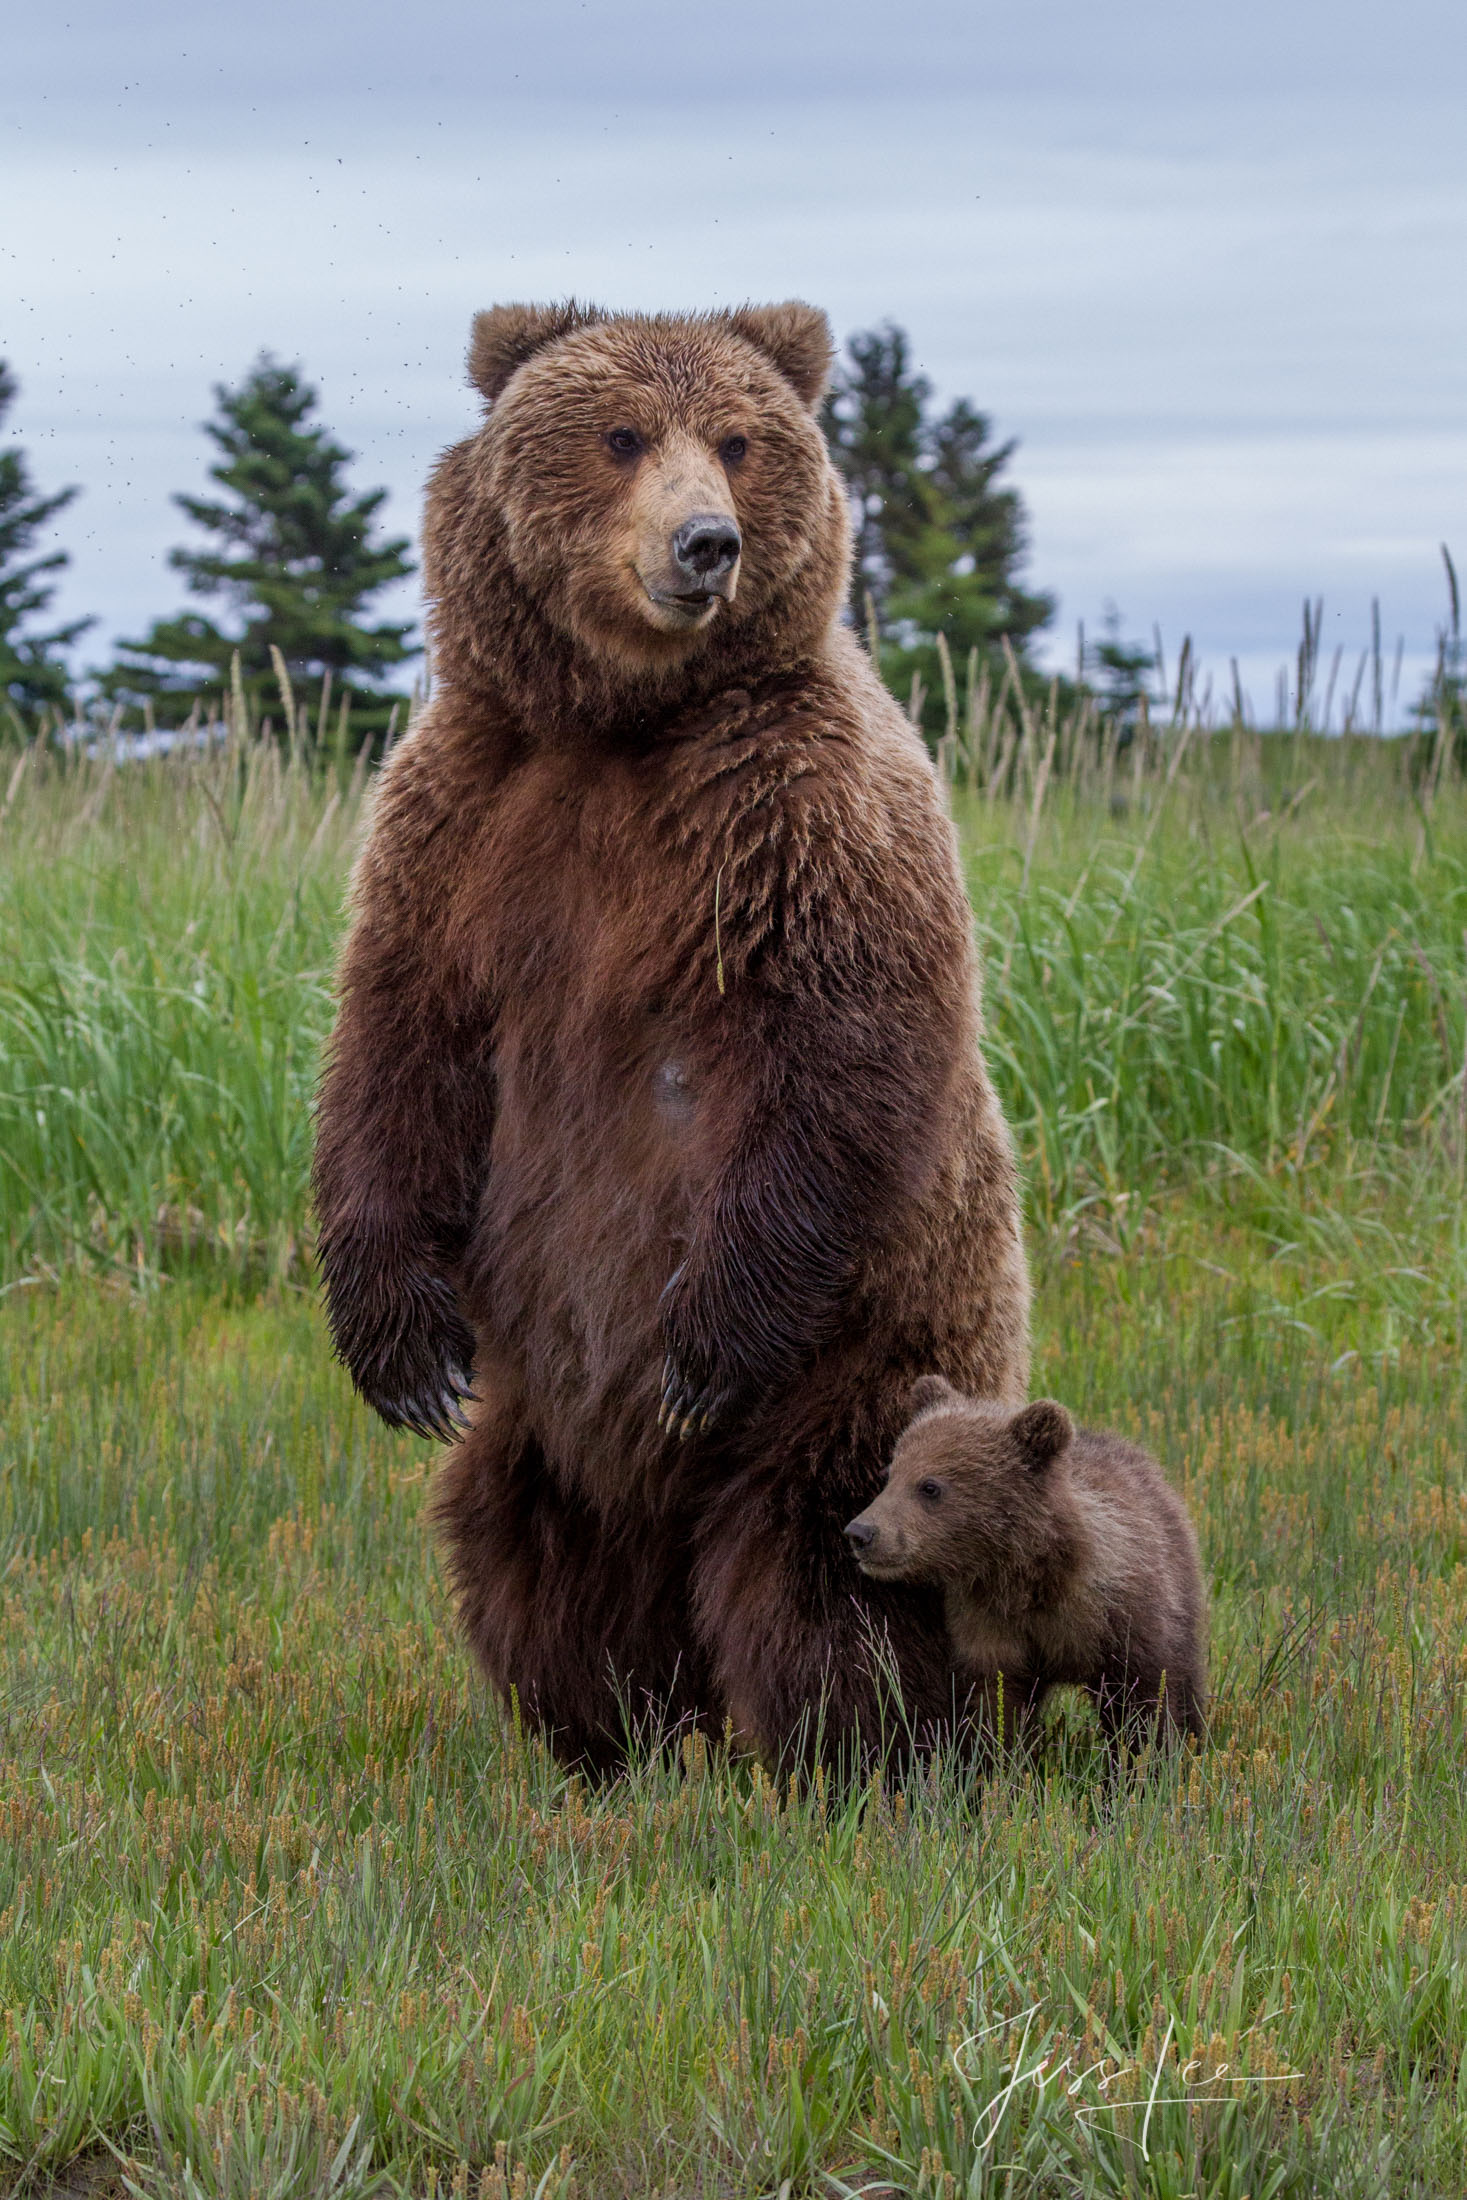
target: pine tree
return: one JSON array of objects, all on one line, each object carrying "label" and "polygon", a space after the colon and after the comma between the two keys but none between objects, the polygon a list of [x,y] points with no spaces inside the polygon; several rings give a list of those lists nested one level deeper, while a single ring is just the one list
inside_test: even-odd
[{"label": "pine tree", "polygon": [[229,616],[221,622],[191,611],[155,624],[143,640],[119,645],[125,654],[102,684],[117,697],[146,697],[178,711],[203,683],[227,683],[236,650],[246,686],[263,696],[274,692],[272,647],[280,651],[297,691],[305,692],[329,670],[337,686],[362,694],[414,652],[408,624],[365,624],[361,615],[369,597],[413,571],[406,537],[372,542],[373,523],[387,493],[382,488],[354,498],[343,477],[352,456],[311,418],[319,394],[292,368],[262,353],[238,390],[215,386],[217,414],[204,428],[220,455],[209,474],[231,501],[176,496],[173,501],[213,542],[209,549],[174,549],[169,561],[196,595],[223,598]]},{"label": "pine tree", "polygon": [[[20,710],[33,710],[42,705],[66,706],[69,674],[58,653],[68,648],[93,621],[83,618],[45,633],[21,632],[22,624],[49,606],[56,588],[45,576],[58,573],[69,564],[69,555],[60,549],[28,561],[24,555],[36,537],[78,494],[73,487],[46,497],[36,495],[30,481],[26,458],[19,449],[0,451],[0,696]],[[0,427],[18,395],[18,386],[8,363],[0,359]]]},{"label": "pine tree", "polygon": [[1155,701],[1154,684],[1159,674],[1158,651],[1124,641],[1121,616],[1116,605],[1108,600],[1104,607],[1101,640],[1085,644],[1084,667],[1087,688],[1096,696],[1103,719],[1114,722],[1119,730],[1119,746],[1126,746],[1139,718],[1142,700]]},{"label": "pine tree", "polygon": [[848,339],[849,364],[838,371],[821,417],[832,455],[844,477],[851,500],[855,540],[853,611],[864,626],[868,594],[882,620],[893,588],[927,575],[949,550],[927,444],[926,410],[931,396],[931,383],[909,367],[908,338],[900,328],[888,323],[882,329],[856,333]]},{"label": "pine tree", "polygon": [[1017,575],[1027,553],[1027,520],[1019,492],[997,481],[1016,449],[1014,441],[994,445],[990,421],[964,398],[933,418],[930,382],[911,367],[906,333],[891,323],[848,340],[849,364],[838,373],[822,418],[831,450],[851,493],[857,545],[852,616],[865,629],[868,598],[875,611],[884,674],[904,698],[918,673],[929,700],[923,716],[929,730],[940,732],[944,716],[937,635],[941,633],[956,664],[964,665],[972,649],[996,664],[1006,638],[1022,662],[1030,639],[1053,615],[1053,599],[1022,589]]}]

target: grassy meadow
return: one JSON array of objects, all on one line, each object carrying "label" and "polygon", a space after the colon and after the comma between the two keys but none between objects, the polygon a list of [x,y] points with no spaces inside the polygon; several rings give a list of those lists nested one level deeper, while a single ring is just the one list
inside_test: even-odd
[{"label": "grassy meadow", "polygon": [[1194,1507],[1213,1597],[1214,1728],[1208,1746],[1108,1794],[1088,1713],[1065,1703],[1043,1765],[974,1785],[940,1762],[902,1789],[784,1791],[718,1750],[649,1757],[601,1792],[567,1779],[484,1695],[459,1648],[424,1516],[433,1452],[374,1423],[330,1360],[309,1267],[309,1102],[362,787],[245,740],[144,767],[26,752],[0,783],[0,2190],[242,2200],[384,2193],[512,2200],[893,2193],[925,2200],[1133,2195],[1175,2200],[1461,2195],[1467,2151],[1467,1200],[1467,797],[1449,770],[1414,782],[1402,745],[1239,732],[1149,739],[1092,771],[1050,771],[1054,741],[954,797],[986,960],[990,1056],[1024,1155],[1037,1287],[1037,1386],[1155,1445]]}]

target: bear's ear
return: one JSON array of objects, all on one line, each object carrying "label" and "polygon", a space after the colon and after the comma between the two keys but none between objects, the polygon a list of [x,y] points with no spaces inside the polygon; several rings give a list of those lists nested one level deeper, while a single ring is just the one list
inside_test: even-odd
[{"label": "bear's ear", "polygon": [[473,320],[467,365],[469,380],[492,405],[516,369],[540,349],[575,330],[600,323],[606,317],[599,309],[582,305],[573,299],[554,305],[507,304],[480,311]]},{"label": "bear's ear", "polygon": [[833,363],[833,340],[826,313],[799,300],[766,307],[745,306],[730,313],[729,324],[732,330],[765,353],[789,381],[804,404],[813,410],[825,393]]},{"label": "bear's ear", "polygon": [[908,1399],[908,1412],[914,1417],[937,1405],[956,1400],[960,1395],[942,1375],[933,1373],[921,1376],[914,1384]]},{"label": "bear's ear", "polygon": [[1027,1466],[1033,1471],[1041,1470],[1070,1445],[1074,1434],[1074,1426],[1070,1414],[1061,1404],[1049,1399],[1041,1399],[1033,1402],[1017,1414],[1010,1426],[1010,1432]]}]

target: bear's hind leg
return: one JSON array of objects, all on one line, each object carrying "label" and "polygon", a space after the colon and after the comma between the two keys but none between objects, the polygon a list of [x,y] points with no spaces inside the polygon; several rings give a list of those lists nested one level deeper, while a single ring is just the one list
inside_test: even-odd
[{"label": "bear's hind leg", "polygon": [[900,1763],[963,1727],[966,1691],[952,1668],[939,1592],[921,1586],[865,1580],[853,1566],[838,1517],[788,1504],[788,1494],[768,1486],[756,1499],[745,1489],[730,1488],[701,1521],[693,1593],[694,1622],[711,1666],[715,1696],[739,1743],[752,1748],[769,1766],[787,1771],[820,1761],[852,1777],[883,1761]]},{"label": "bear's hind leg", "polygon": [[686,1602],[688,1550],[666,1522],[609,1523],[557,1482],[535,1437],[485,1417],[448,1453],[435,1486],[434,1513],[448,1553],[460,1624],[490,1679],[505,1699],[513,1695],[564,1764],[603,1777],[619,1771],[625,1760],[629,1730],[662,1736],[690,1722],[702,1723],[710,1698],[705,1666],[695,1644]]}]

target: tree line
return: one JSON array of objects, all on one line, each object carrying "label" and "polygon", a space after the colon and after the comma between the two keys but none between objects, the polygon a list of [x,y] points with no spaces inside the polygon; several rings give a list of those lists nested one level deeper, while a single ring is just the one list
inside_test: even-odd
[{"label": "tree line", "polygon": [[[236,387],[214,386],[215,415],[204,423],[215,495],[172,498],[201,540],[168,555],[188,595],[204,604],[159,619],[84,678],[94,707],[170,727],[185,721],[200,696],[241,682],[258,711],[275,690],[281,664],[297,693],[329,681],[349,712],[353,744],[385,728],[405,670],[420,653],[412,625],[373,617],[373,599],[414,572],[409,540],[379,531],[385,488],[356,494],[346,476],[354,459],[317,417],[318,393],[300,369],[262,352]],[[903,329],[891,322],[850,337],[822,411],[822,428],[850,495],[855,547],[850,617],[871,645],[890,687],[934,740],[951,718],[956,667],[970,686],[982,670],[1037,688],[1034,643],[1054,619],[1055,598],[1024,584],[1030,533],[1022,497],[1007,475],[1016,448],[967,397],[938,410]],[[46,623],[68,553],[36,547],[79,490],[38,491],[22,446],[0,447],[0,698],[21,730],[43,710],[74,712],[78,685],[69,657],[95,620]],[[1065,686],[1094,696],[1101,716],[1129,724],[1155,689],[1161,652],[1125,641],[1113,606],[1097,639],[1081,641],[1074,681]],[[1439,638],[1438,667],[1417,714],[1434,725],[1445,708],[1467,749],[1463,701],[1467,683],[1455,575],[1448,560],[1452,617]],[[16,377],[0,360],[0,432],[18,398]]]},{"label": "tree line", "polygon": [[[298,691],[331,674],[337,694],[352,695],[361,731],[376,718],[418,649],[410,626],[372,618],[373,599],[414,571],[408,540],[379,531],[384,489],[356,495],[346,479],[352,456],[317,418],[318,394],[299,369],[262,353],[236,387],[215,386],[215,415],[205,423],[214,495],[172,498],[200,540],[171,550],[168,561],[198,604],[160,619],[87,676],[94,696],[167,726],[186,716],[200,691],[229,685],[236,653],[246,690],[270,690],[277,651]],[[823,427],[851,495],[856,555],[851,617],[876,643],[884,670],[901,693],[941,699],[937,634],[958,659],[975,649],[996,661],[1006,643],[1027,666],[1033,639],[1053,618],[1053,600],[1020,584],[1029,535],[1021,495],[1004,478],[1015,445],[995,439],[989,419],[965,399],[937,413],[928,380],[913,368],[906,332],[891,324],[852,337],[823,410]],[[13,445],[0,460],[0,692],[18,712],[66,705],[75,685],[68,656],[93,620],[48,627],[44,621],[68,553],[31,554],[37,539],[78,494],[73,487],[45,496],[33,486],[24,450]],[[0,429],[18,395],[14,376],[0,363]]]}]

